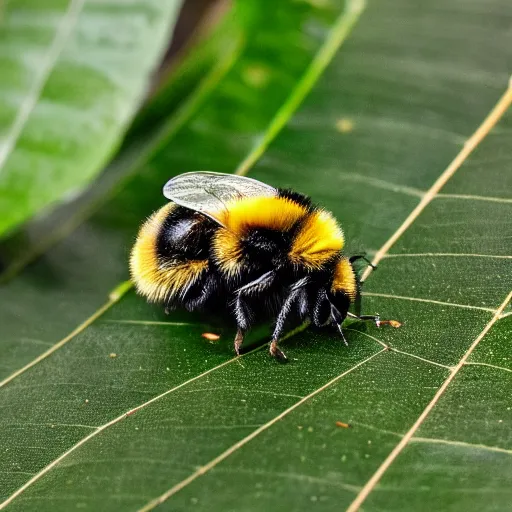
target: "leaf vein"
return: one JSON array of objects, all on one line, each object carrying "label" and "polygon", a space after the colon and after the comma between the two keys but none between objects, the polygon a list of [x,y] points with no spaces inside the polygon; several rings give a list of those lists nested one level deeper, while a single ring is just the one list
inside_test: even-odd
[{"label": "leaf vein", "polygon": [[486,201],[502,203],[508,203],[508,204],[512,203],[512,198],[504,198],[488,196],[484,196],[463,194],[439,193],[436,197],[436,199],[444,199],[442,198],[451,199],[460,199],[482,201]]},{"label": "leaf vein", "polygon": [[341,488],[355,493],[359,491],[360,487],[349,484],[346,484],[337,480],[331,480],[324,478],[315,477],[310,475],[288,472],[266,471],[265,472],[243,468],[238,468],[234,470],[230,468],[218,468],[214,471],[221,473],[246,474],[254,476],[269,476],[294,480],[305,481],[311,483],[317,483],[323,485],[327,485]]},{"label": "leaf vein", "polygon": [[356,183],[360,183],[381,189],[416,197],[423,197],[426,192],[419,189],[385,181],[380,179],[358,173],[338,172],[337,175],[345,181],[348,181]]},{"label": "leaf vein", "polygon": [[29,118],[40,97],[46,83],[64,47],[65,43],[77,21],[85,3],[85,0],[71,0],[69,7],[64,14],[58,27],[54,38],[42,63],[40,73],[36,77],[30,90],[26,98],[20,107],[19,111],[0,149],[0,171],[4,165],[17,142],[25,125]]},{"label": "leaf vein", "polygon": [[512,255],[492,255],[482,254],[460,253],[393,253],[389,254],[384,255],[382,259],[394,258],[409,257],[472,257],[479,258],[502,259],[512,259]]},{"label": "leaf vein", "polygon": [[373,292],[363,292],[362,296],[377,297],[404,300],[415,301],[429,303],[440,305],[450,306],[468,309],[472,309],[490,312],[493,313],[496,311],[495,309],[477,306],[469,305],[465,305],[456,303],[446,302],[429,299],[420,298],[414,297],[401,296],[390,294],[379,293]]},{"label": "leaf vein", "polygon": [[238,388],[227,386],[218,386],[220,387],[208,388],[202,388],[190,390],[185,391],[188,393],[195,393],[208,392],[220,390],[243,392],[249,394],[253,393],[258,394],[268,394],[274,396],[297,398],[301,399],[305,397],[303,396],[294,394],[290,394],[265,390],[252,389]]},{"label": "leaf vein", "polygon": [[175,391],[237,360],[245,356],[249,353],[230,359],[178,385],[158,395],[138,406],[124,413],[105,424],[97,428],[88,435],[84,437],[74,445],[46,466],[0,504],[0,510],[2,510],[29,487],[44,476],[48,472],[81,446],[108,428],[127,418],[138,411],[157,401]]},{"label": "leaf vein", "polygon": [[239,441],[193,473],[157,498],[149,502],[138,511],[140,512],[146,512],[153,509],[162,503],[201,476],[205,474],[238,450],[279,421],[309,400],[357,369],[386,351],[386,349],[382,349],[361,361],[349,369],[329,381],[288,408],[271,420],[254,431],[250,434]]},{"label": "leaf vein", "polygon": [[512,372],[512,369],[487,363],[479,362],[474,362],[470,361],[465,363],[465,365],[483,366],[492,368],[508,372]]},{"label": "leaf vein", "polygon": [[93,429],[97,429],[100,427],[90,425],[80,424],[58,423],[53,423],[50,422],[46,423],[22,423],[24,424],[16,423],[4,424],[3,427],[15,427],[24,428],[28,426],[45,427],[55,428],[56,427],[75,427]]},{"label": "leaf vein", "polygon": [[460,441],[448,440],[435,438],[413,437],[410,440],[410,442],[427,443],[432,443],[443,444],[474,449],[478,449],[509,454],[512,455],[512,450],[498,447],[491,446],[480,444],[469,443]]},{"label": "leaf vein", "polygon": [[479,343],[499,318],[500,314],[512,298],[512,292],[510,292],[501,305],[479,335],[474,341],[447,378],[439,388],[432,399],[413,425],[391,452],[368,481],[355,499],[348,508],[346,512],[355,512],[359,510],[361,506],[368,496],[373,490],[384,474],[394,461],[407,445],[411,439],[435,406],[448,387]]},{"label": "leaf vein", "polygon": [[1,388],[34,366],[48,357],[66,344],[72,339],[83,331],[108,310],[114,304],[121,298],[122,295],[111,298],[93,314],[62,339],[47,350],[21,368],[17,370],[0,382],[0,388]]},{"label": "leaf vein", "polygon": [[[466,142],[461,150],[422,198],[418,204],[395,232],[381,248],[375,256],[372,262],[375,267],[384,256],[429,204],[436,198],[443,187],[461,166],[480,143],[484,139],[506,111],[512,102],[512,80],[506,90],[495,106],[473,134]],[[361,280],[366,280],[371,273],[374,267],[370,266],[363,273]]]}]

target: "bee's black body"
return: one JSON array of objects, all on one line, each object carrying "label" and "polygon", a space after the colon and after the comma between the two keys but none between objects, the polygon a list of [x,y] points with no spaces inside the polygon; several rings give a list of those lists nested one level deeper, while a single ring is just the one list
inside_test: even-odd
[{"label": "bee's black body", "polygon": [[151,300],[163,303],[166,308],[183,307],[191,311],[202,310],[226,312],[235,319],[238,329],[235,348],[238,353],[245,332],[256,321],[275,319],[275,327],[270,352],[281,359],[285,357],[276,345],[289,315],[303,319],[307,317],[317,326],[332,322],[339,326],[341,333],[341,324],[358,292],[358,283],[349,260],[341,252],[343,239],[341,231],[329,213],[314,206],[308,197],[289,190],[276,190],[272,197],[240,197],[223,204],[223,208],[205,213],[196,209],[170,203],[153,215],[143,227],[133,251],[131,263],[132,273],[138,289]]}]

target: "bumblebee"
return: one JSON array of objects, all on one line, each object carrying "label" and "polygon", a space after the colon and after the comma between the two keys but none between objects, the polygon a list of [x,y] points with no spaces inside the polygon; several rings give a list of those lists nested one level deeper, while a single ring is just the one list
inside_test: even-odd
[{"label": "bumblebee", "polygon": [[344,238],[342,230],[330,212],[313,204],[308,197],[292,190],[278,189],[250,178],[235,175],[209,172],[192,172],[182,174],[168,181],[162,193],[171,201],[157,211],[143,224],[131,253],[130,264],[131,276],[138,292],[150,302],[162,303],[167,310],[182,306],[188,310],[223,310],[229,313],[238,327],[233,349],[239,355],[245,334],[256,319],[274,319],[274,329],[270,345],[270,355],[283,362],[287,360],[278,343],[290,314],[301,320],[308,319],[316,326],[335,325],[346,344],[341,325],[348,315],[380,324],[378,316],[357,316],[348,312],[349,308],[359,297],[359,282],[352,264],[359,256],[349,258],[343,254]]}]

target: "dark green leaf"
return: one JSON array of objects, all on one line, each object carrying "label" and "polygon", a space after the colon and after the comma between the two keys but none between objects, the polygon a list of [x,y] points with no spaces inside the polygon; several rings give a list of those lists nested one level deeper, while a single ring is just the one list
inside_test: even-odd
[{"label": "dark green leaf", "polygon": [[[509,67],[508,28],[512,10],[507,1],[495,0],[485,2],[385,0],[369,4],[348,40],[295,113],[294,108],[312,85],[339,37],[354,22],[356,1],[342,17],[324,2],[290,4],[247,39],[247,45],[185,123],[141,165],[135,178],[74,232],[9,283],[3,289],[4,379],[1,391],[1,485],[9,510],[68,510],[74,506],[92,509],[237,510],[356,510],[362,502],[364,510],[507,510],[509,501],[512,371],[507,343],[510,329],[511,251],[511,197],[505,172],[510,162],[510,116],[498,117],[512,101],[511,88],[494,108],[507,87]],[[209,344],[200,334],[214,328],[206,318],[178,313],[166,317],[124,287],[99,311],[101,300],[126,274],[126,256],[140,220],[161,204],[160,186],[170,175],[200,168],[226,172],[237,168],[271,184],[291,186],[310,195],[338,215],[352,251],[368,248],[380,263],[365,282],[364,310],[404,322],[400,330],[355,323],[346,326],[348,349],[331,334],[306,330],[283,343],[292,364],[278,365],[261,349],[232,359],[230,330],[221,330],[221,343]],[[94,315],[68,337],[64,337],[88,315]],[[44,344],[53,352],[38,362]],[[494,116],[475,133],[491,110]]]}]

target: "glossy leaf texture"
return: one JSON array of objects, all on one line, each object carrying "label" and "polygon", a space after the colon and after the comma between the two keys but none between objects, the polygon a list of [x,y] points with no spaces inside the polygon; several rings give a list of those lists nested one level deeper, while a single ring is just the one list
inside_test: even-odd
[{"label": "glossy leaf texture", "polygon": [[[167,132],[153,152],[148,150],[130,181],[123,182],[97,210],[81,217],[76,229],[2,287],[1,323],[3,327],[0,435],[0,487],[6,510],[69,510],[72,506],[95,510],[310,510],[313,506],[323,510],[504,510],[508,508],[512,449],[510,441],[512,370],[509,347],[512,280],[510,146],[511,131],[508,39],[512,8],[507,1],[384,0],[367,3],[298,2],[283,5],[206,77],[206,89],[187,100],[178,128]],[[403,322],[399,329],[354,323],[345,326],[348,349],[332,334],[306,329],[282,343],[292,362],[279,366],[259,347],[236,359],[231,354],[231,332],[200,316],[174,313],[169,316],[146,304],[125,285],[127,254],[141,220],[163,203],[159,188],[171,175],[198,169],[241,172],[276,186],[289,186],[308,194],[334,212],[344,227],[349,253],[366,249],[380,263],[364,282],[363,310]],[[222,340],[212,344],[200,336],[205,331],[219,332]]]},{"label": "glossy leaf texture", "polygon": [[137,0],[133,1],[91,0],[13,0],[6,3],[0,22],[0,73],[2,80],[0,93],[0,237],[47,206],[76,194],[96,176],[116,149],[123,134],[145,95],[153,72],[158,64],[169,38],[181,5],[181,0]]}]

